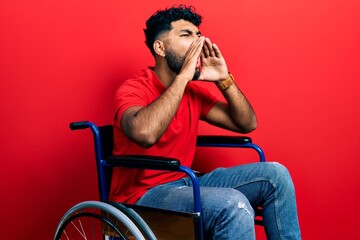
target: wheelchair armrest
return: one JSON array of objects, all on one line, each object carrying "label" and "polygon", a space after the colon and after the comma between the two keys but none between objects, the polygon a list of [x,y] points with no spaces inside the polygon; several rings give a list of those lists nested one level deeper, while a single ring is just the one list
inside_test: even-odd
[{"label": "wheelchair armrest", "polygon": [[105,160],[106,164],[107,164],[113,167],[137,168],[145,169],[158,170],[169,170],[171,171],[178,170],[180,166],[180,161],[176,159],[157,156],[137,155],[111,155]]},{"label": "wheelchair armrest", "polygon": [[216,147],[237,148],[250,148],[254,150],[258,153],[260,162],[264,162],[266,161],[264,153],[262,149],[256,144],[252,143],[252,139],[250,137],[244,136],[224,136],[208,135],[204,135],[202,136],[198,136],[196,145],[199,147]]},{"label": "wheelchair armrest", "polygon": [[242,136],[225,136],[207,135],[201,135],[197,137],[197,146],[234,146],[232,145],[240,146],[245,144],[252,143],[252,139],[250,137]]}]

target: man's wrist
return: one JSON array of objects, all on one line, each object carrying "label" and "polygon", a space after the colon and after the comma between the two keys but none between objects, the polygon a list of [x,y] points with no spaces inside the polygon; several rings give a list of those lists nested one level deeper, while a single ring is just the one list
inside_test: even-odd
[{"label": "man's wrist", "polygon": [[222,91],[223,91],[227,89],[232,85],[234,84],[234,78],[230,72],[229,75],[227,79],[218,81],[216,83],[217,87]]}]

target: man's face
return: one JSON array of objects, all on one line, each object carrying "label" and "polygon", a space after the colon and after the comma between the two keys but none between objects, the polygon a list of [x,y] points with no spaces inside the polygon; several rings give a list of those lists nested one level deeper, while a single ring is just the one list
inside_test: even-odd
[{"label": "man's face", "polygon": [[[193,41],[197,39],[201,35],[197,27],[191,23],[183,20],[179,20],[172,23],[172,30],[167,33],[165,39],[163,40],[165,44],[166,48],[166,53],[165,58],[170,69],[175,73],[179,73],[182,67],[185,57],[187,51]],[[198,62],[193,79],[198,79],[200,75],[200,59]]]}]

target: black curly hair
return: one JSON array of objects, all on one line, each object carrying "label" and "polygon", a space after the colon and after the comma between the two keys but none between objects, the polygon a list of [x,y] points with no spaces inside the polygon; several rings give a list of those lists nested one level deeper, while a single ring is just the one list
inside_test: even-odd
[{"label": "black curly hair", "polygon": [[190,22],[196,26],[199,27],[202,21],[202,16],[201,16],[195,12],[195,8],[192,6],[187,7],[187,6],[181,4],[181,5],[168,8],[164,10],[159,10],[149,18],[146,22],[146,27],[144,30],[146,40],[145,42],[147,46],[155,57],[155,53],[153,48],[153,44],[158,36],[163,33],[171,30],[172,28],[171,23],[180,20],[184,20]]}]

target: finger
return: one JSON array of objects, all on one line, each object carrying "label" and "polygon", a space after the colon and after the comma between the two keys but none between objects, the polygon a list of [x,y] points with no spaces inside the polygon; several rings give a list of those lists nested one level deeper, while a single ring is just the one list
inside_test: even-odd
[{"label": "finger", "polygon": [[200,56],[200,57],[202,61],[205,60],[205,54],[203,50],[202,49]]},{"label": "finger", "polygon": [[196,50],[197,54],[197,56],[198,58],[201,53],[204,45],[205,38],[204,37],[200,37],[198,40],[198,45]]},{"label": "finger", "polygon": [[188,50],[186,54],[186,55],[185,59],[191,59],[199,57],[202,48],[203,42],[203,40],[201,39],[195,39],[197,40],[193,41]]},{"label": "finger", "polygon": [[213,42],[213,46],[214,52],[216,57],[221,58],[222,58],[222,55],[220,50],[216,44],[214,43]]},{"label": "finger", "polygon": [[203,47],[204,58],[205,57],[209,57],[210,55],[210,50],[206,40],[205,41]]},{"label": "finger", "polygon": [[215,56],[215,52],[213,48],[213,45],[209,38],[206,38],[206,44],[209,50],[209,56],[213,57]]},{"label": "finger", "polygon": [[194,45],[193,49],[194,53],[196,56],[196,57],[200,57],[199,56],[202,50],[204,42],[204,38],[202,37],[199,38],[194,41]]},{"label": "finger", "polygon": [[196,64],[199,57],[200,56],[203,45],[204,39],[200,39],[200,38],[193,41],[193,42],[190,46],[187,52],[183,65],[182,69],[195,69]]}]

